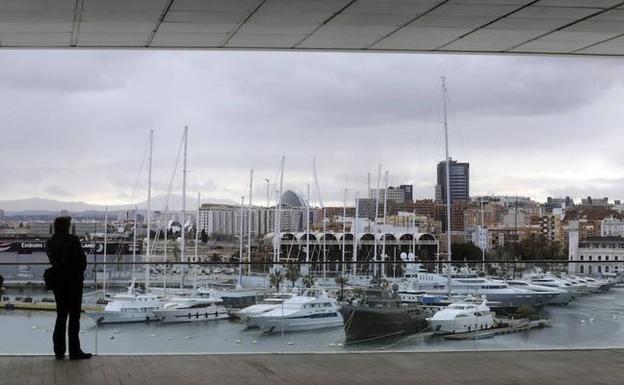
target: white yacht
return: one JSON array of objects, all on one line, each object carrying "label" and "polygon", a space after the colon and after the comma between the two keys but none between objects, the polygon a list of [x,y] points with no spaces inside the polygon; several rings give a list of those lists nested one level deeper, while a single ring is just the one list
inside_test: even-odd
[{"label": "white yacht", "polygon": [[527,275],[524,280],[528,282],[536,285],[549,287],[556,288],[567,291],[570,295],[572,301],[579,295],[583,293],[579,285],[576,285],[566,280],[561,279],[556,277],[549,274],[539,274],[537,275]]},{"label": "white yacht", "polygon": [[294,295],[290,298],[283,301],[278,307],[259,315],[248,317],[247,324],[259,325],[262,331],[267,332],[312,330],[316,329],[343,326],[343,318],[339,311],[339,306],[335,299],[329,298],[324,290],[307,289],[302,295]]},{"label": "white yacht", "polygon": [[255,323],[254,319],[263,314],[278,308],[285,300],[290,299],[293,295],[293,293],[280,293],[266,298],[260,303],[253,305],[247,307],[237,312],[237,314],[240,319],[247,324],[248,327],[252,328],[262,326]]},{"label": "white yacht", "polygon": [[159,309],[153,311],[157,319],[164,323],[183,322],[194,322],[224,319],[229,318],[228,313],[221,299],[199,296],[193,296],[189,297],[176,297],[171,299]]},{"label": "white yacht", "polygon": [[485,298],[480,299],[482,300],[474,301],[470,300],[454,303],[435,313],[432,317],[427,319],[434,334],[451,334],[475,331],[489,329],[495,326],[495,321],[494,314],[487,305]]},{"label": "white yacht", "polygon": [[534,292],[541,293],[551,293],[558,294],[553,298],[547,304],[562,305],[566,305],[573,300],[572,294],[567,290],[555,287],[548,286],[544,286],[534,282],[530,282],[522,280],[517,280],[513,279],[504,281],[511,287],[526,289]]},{"label": "white yacht", "polygon": [[115,295],[108,303],[103,311],[87,311],[86,314],[99,324],[142,322],[158,319],[153,312],[163,306],[163,301],[161,297],[151,294],[138,293],[134,290],[134,281],[128,289],[127,293]]},{"label": "white yacht", "polygon": [[[480,296],[485,295],[491,306],[498,309],[513,309],[522,306],[544,306],[560,293],[537,292],[521,288],[513,287],[504,282],[500,282],[484,277],[480,277],[475,274],[452,272],[450,292],[455,295],[473,295]],[[441,274],[422,272],[415,266],[408,279],[400,285],[399,294],[404,301],[411,297],[415,298],[414,293],[444,294],[449,292],[448,283],[448,277]]]}]

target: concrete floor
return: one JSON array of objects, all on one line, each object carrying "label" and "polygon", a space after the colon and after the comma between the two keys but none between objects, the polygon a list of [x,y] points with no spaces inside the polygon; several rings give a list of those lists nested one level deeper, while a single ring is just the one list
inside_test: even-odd
[{"label": "concrete floor", "polygon": [[37,384],[169,385],[214,384],[324,384],[385,384],[389,385],[410,384],[432,384],[437,385],[456,384],[495,385],[516,384],[544,385],[563,384],[624,384],[624,350],[606,349],[600,350],[473,352],[301,354],[285,354],[141,356],[99,356],[87,361],[55,361],[52,356],[0,356],[0,385]]}]

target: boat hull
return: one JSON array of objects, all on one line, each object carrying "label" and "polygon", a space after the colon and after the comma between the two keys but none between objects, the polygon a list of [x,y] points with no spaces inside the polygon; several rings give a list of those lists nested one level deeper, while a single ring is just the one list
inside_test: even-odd
[{"label": "boat hull", "polygon": [[420,308],[416,307],[396,308],[378,308],[356,307],[349,305],[343,305],[341,312],[345,320],[344,329],[347,343],[359,342],[363,341],[383,338],[398,335],[409,334],[413,334],[425,331],[428,327],[428,323],[425,319],[432,314],[423,312]]},{"label": "boat hull", "polygon": [[98,324],[134,323],[156,321],[158,320],[157,316],[152,311],[144,312],[128,312],[106,311],[102,311],[100,312],[87,312],[86,314],[91,318]]},{"label": "boat hull", "polygon": [[288,316],[284,317],[249,317],[247,324],[250,325],[257,325],[264,333],[279,332],[283,331],[287,332],[313,330],[328,328],[338,327],[343,325],[343,317],[337,312],[321,317],[292,317]]},{"label": "boat hull", "polygon": [[193,322],[198,322],[211,321],[230,318],[225,308],[219,308],[221,309],[209,310],[211,311],[192,309],[159,310],[153,311],[155,317],[163,323]]},{"label": "boat hull", "polygon": [[448,320],[430,320],[431,329],[433,330],[434,334],[453,334],[467,332],[472,332],[476,330],[485,330],[493,328],[495,325],[494,318],[491,314],[486,316],[478,317],[466,317],[458,319]]}]

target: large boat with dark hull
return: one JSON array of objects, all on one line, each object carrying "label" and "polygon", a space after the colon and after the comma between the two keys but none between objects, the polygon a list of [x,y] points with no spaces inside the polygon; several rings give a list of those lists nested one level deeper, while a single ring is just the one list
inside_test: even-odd
[{"label": "large boat with dark hull", "polygon": [[340,310],[343,316],[345,334],[347,343],[356,343],[400,335],[413,334],[425,331],[428,327],[427,317],[431,317],[432,313],[422,306],[402,302],[396,290],[389,290],[379,287],[366,288],[363,298],[359,301],[343,305]]}]

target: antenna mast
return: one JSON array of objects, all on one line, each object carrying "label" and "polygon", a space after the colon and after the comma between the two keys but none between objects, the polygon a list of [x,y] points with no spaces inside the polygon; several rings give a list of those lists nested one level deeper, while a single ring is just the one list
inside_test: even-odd
[{"label": "antenna mast", "polygon": [[447,107],[447,91],[445,81],[445,76],[441,77],[443,98],[444,127],[445,143],[446,168],[445,172],[446,186],[446,195],[447,239],[447,253],[448,263],[447,267],[448,283],[447,287],[450,295],[451,287],[451,263],[452,259],[451,240],[451,214],[450,171],[450,158],[449,151],[448,130]]}]

